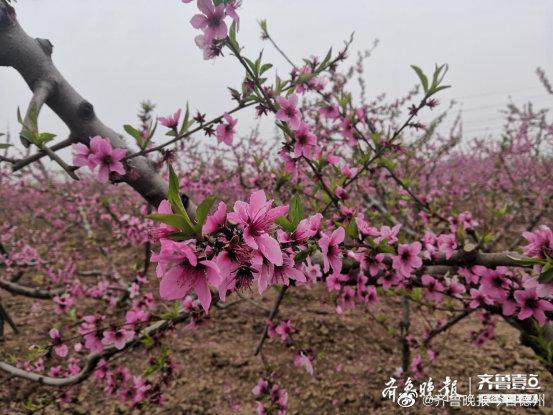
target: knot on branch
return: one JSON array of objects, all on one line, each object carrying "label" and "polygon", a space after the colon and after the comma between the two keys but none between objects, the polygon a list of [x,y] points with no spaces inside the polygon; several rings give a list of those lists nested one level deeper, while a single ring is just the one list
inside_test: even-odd
[{"label": "knot on branch", "polygon": [[0,3],[0,28],[4,26],[8,26],[12,24],[16,21],[16,13],[14,8],[5,1],[7,0],[1,0]]},{"label": "knot on branch", "polygon": [[93,119],[94,117],[94,108],[92,104],[87,101],[84,101],[79,104],[77,111],[78,117],[83,120],[89,121]]},{"label": "knot on branch", "polygon": [[478,247],[476,244],[470,243],[465,243],[462,250],[460,254],[460,258],[458,258],[462,261],[471,262],[475,260],[477,256],[478,252]]},{"label": "knot on branch", "polygon": [[36,38],[36,40],[41,48],[48,57],[51,57],[53,50],[53,45],[48,39]]}]

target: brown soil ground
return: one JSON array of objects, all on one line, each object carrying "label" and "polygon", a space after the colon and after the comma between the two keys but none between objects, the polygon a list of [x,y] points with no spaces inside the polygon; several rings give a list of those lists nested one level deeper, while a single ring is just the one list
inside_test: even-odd
[{"label": "brown soil ground", "polygon": [[[290,393],[290,414],[349,414],[450,413],[443,409],[425,407],[420,403],[413,409],[401,409],[390,401],[381,399],[382,387],[400,363],[399,344],[385,329],[360,308],[338,317],[329,296],[319,287],[311,290],[293,289],[281,306],[281,318],[292,319],[301,332],[294,338],[318,352],[314,376],[292,366],[292,352],[275,340],[266,342],[263,355],[266,362],[276,368],[277,379]],[[274,295],[272,291],[262,298],[255,298],[257,305],[244,301],[226,309],[215,310],[208,325],[193,331],[179,329],[164,341],[172,348],[179,365],[177,379],[166,392],[164,406],[132,410],[121,405],[117,398],[108,396],[90,380],[81,385],[76,394],[76,402],[63,409],[50,405],[33,413],[112,414],[254,414],[254,401],[251,390],[263,371],[263,359],[252,356],[267,313],[259,305],[270,309]],[[531,350],[519,345],[517,332],[505,323],[499,322],[494,340],[477,349],[469,344],[469,332],[480,328],[480,323],[471,317],[434,340],[434,348],[440,355],[434,364],[425,368],[427,374],[439,382],[446,376],[459,380],[460,388],[467,384],[467,378],[486,373],[538,373],[547,404],[543,408],[499,410],[477,408],[472,410],[463,408],[453,413],[536,413],[553,414],[551,403],[553,388],[553,377],[543,370]],[[31,343],[44,344],[46,332],[55,317],[46,304],[38,317],[20,317],[29,306],[26,299],[3,296],[3,302],[17,321],[21,331],[17,336],[9,332],[6,341],[0,345],[2,355],[23,353]],[[25,413],[23,403],[39,403],[52,396],[53,390],[18,380],[8,380],[6,375],[0,374],[0,402],[3,414]],[[139,373],[145,359],[144,351],[138,349],[116,358]],[[398,310],[395,299],[386,298],[380,310],[393,322]],[[420,314],[415,309],[412,324],[415,330],[422,327]]]}]

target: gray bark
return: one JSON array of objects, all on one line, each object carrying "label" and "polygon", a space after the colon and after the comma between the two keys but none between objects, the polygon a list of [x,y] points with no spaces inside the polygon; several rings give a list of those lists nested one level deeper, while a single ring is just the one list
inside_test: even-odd
[{"label": "gray bark", "polygon": [[[0,0],[0,66],[12,67],[19,72],[33,92],[40,88],[49,92],[45,102],[61,119],[71,131],[70,140],[87,144],[91,136],[99,135],[108,138],[114,147],[128,148],[125,142],[117,132],[107,126],[96,116],[93,105],[85,99],[72,87],[55,66],[51,58],[52,46],[48,40],[32,38],[26,33],[15,19],[9,17],[16,15],[12,8],[4,0]],[[167,194],[168,184],[151,166],[145,157],[136,157],[127,161],[127,173],[122,180],[128,184],[153,206],[157,207]],[[183,195],[185,206],[193,210],[193,205],[189,203],[188,197]]]}]

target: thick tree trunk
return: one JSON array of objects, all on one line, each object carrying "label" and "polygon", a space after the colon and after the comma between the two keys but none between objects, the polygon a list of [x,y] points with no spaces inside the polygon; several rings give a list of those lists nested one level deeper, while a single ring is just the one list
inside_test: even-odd
[{"label": "thick tree trunk", "polygon": [[[24,31],[15,18],[15,11],[4,0],[0,0],[0,66],[12,67],[20,73],[32,91],[36,92],[40,87],[46,94],[45,103],[60,117],[70,130],[70,139],[75,142],[88,143],[90,137],[97,135],[109,138],[114,147],[128,148],[126,143],[119,134],[107,126],[96,116],[93,105],[78,94],[62,75],[55,66],[51,58],[52,46],[48,40],[32,38]],[[167,182],[151,167],[147,159],[143,157],[135,157],[127,162],[127,175],[122,179],[155,207],[166,197],[168,186]],[[188,206],[188,198],[183,196],[183,202]],[[189,204],[190,210],[194,210],[193,204]]]}]

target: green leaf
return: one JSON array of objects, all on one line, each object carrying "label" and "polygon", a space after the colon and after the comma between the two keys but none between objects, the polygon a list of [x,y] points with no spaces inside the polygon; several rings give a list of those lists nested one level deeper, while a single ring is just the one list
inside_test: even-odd
[{"label": "green leaf", "polygon": [[297,194],[292,197],[289,209],[289,216],[290,222],[294,229],[295,230],[300,221],[304,218],[304,211],[301,199]]},{"label": "green leaf", "polygon": [[394,160],[382,157],[378,159],[378,164],[383,167],[391,171],[394,171],[396,166]]},{"label": "green leaf", "polygon": [[233,22],[231,25],[229,32],[229,39],[231,46],[231,48],[235,50],[239,50],[239,44],[236,37],[236,25],[234,21]]},{"label": "green leaf", "polygon": [[20,136],[27,140],[28,141],[34,143],[36,142],[36,137],[34,133],[30,130],[24,127],[20,133]]},{"label": "green leaf", "polygon": [[255,62],[255,72],[258,74],[260,74],[260,70],[261,64],[262,55],[263,51],[261,51],[259,56],[257,60]]},{"label": "green leaf", "polygon": [[185,241],[191,239],[191,237],[195,235],[195,234],[189,231],[185,232],[173,232],[168,234],[167,237],[172,240],[177,241]]},{"label": "green leaf", "polygon": [[420,287],[416,287],[414,288],[413,288],[410,294],[410,297],[414,300],[412,301],[420,302],[422,299],[423,293],[421,288]]},{"label": "green leaf", "polygon": [[429,89],[428,80],[427,76],[424,73],[420,68],[414,65],[411,65],[411,67],[416,73],[423,87],[425,94],[427,93]]},{"label": "green leaf", "polygon": [[315,75],[311,73],[303,73],[305,74],[301,74],[297,77],[297,81],[300,83],[306,83],[313,79]]},{"label": "green leaf", "polygon": [[330,61],[332,54],[332,48],[330,48],[327,54],[321,63],[318,68],[318,72],[319,71],[323,70]]},{"label": "green leaf", "polygon": [[68,317],[71,321],[76,322],[77,320],[77,310],[76,308],[71,308],[68,314]]},{"label": "green leaf", "polygon": [[449,85],[443,85],[445,86],[440,86],[433,89],[432,90],[428,95],[428,97],[429,97],[435,94],[440,91],[452,87]]},{"label": "green leaf", "polygon": [[295,255],[294,259],[296,263],[300,263],[307,259],[310,253],[310,250],[308,249],[304,249],[306,250],[301,251]]},{"label": "green leaf", "polygon": [[273,65],[269,63],[266,63],[261,66],[259,73],[260,75],[262,74],[273,67]]},{"label": "green leaf", "polygon": [[259,25],[260,25],[262,31],[266,33],[268,31],[267,28],[267,22],[264,18],[263,20],[259,21]]},{"label": "green leaf", "polygon": [[169,184],[168,199],[171,205],[173,212],[183,215],[187,215],[186,210],[182,202],[180,194],[180,186],[178,177],[175,172],[170,163],[168,166],[169,172]]},{"label": "green leaf", "polygon": [[542,269],[542,271],[538,279],[539,283],[544,284],[553,281],[553,266],[550,265],[552,264],[548,262]]},{"label": "green leaf", "polygon": [[195,121],[190,121],[190,115],[188,102],[187,102],[186,107],[186,109],[185,113],[181,127],[179,131],[179,135],[183,135],[189,128],[193,123]]},{"label": "green leaf", "polygon": [[155,221],[164,223],[172,227],[183,231],[186,233],[194,233],[192,228],[189,225],[183,216],[178,214],[165,214],[155,213],[146,216],[146,217]]},{"label": "green leaf", "polygon": [[49,141],[50,141],[57,136],[56,135],[51,133],[43,132],[45,133],[40,133],[37,138],[37,143],[39,146]]},{"label": "green leaf", "polygon": [[[141,342],[146,348],[150,348],[154,346],[155,343],[154,340],[149,334],[145,333],[144,333],[142,337]],[[151,366],[145,370],[145,374],[146,373]]]},{"label": "green leaf", "polygon": [[135,139],[140,148],[143,148],[143,141],[142,134],[136,129],[130,125],[126,123],[123,127],[126,132],[132,137]]},{"label": "green leaf", "polygon": [[158,122],[156,121],[153,126],[153,127],[150,132],[149,135],[144,143],[143,149],[144,148],[150,143],[150,142],[154,135],[158,125]]},{"label": "green leaf", "polygon": [[280,217],[276,219],[275,222],[285,230],[289,232],[293,232],[295,230],[295,226],[291,224],[289,220],[284,217]]},{"label": "green leaf", "polygon": [[[433,74],[433,78],[431,87],[430,89],[435,92],[432,93],[438,92],[436,90],[436,89],[442,82],[448,70],[448,68],[447,64],[444,64],[439,66],[435,64],[435,70]],[[443,74],[442,72],[443,69]]]},{"label": "green leaf", "polygon": [[38,113],[37,106],[33,103],[30,107],[28,111],[28,120],[30,121],[31,125],[27,125],[26,127],[38,133]]},{"label": "green leaf", "polygon": [[182,217],[184,224],[180,229],[191,234],[195,234],[195,227],[190,218],[183,204],[181,199],[180,192],[179,179],[171,165],[172,164],[168,164],[169,174],[169,183],[168,200],[172,208],[173,212]]},{"label": "green leaf", "polygon": [[253,73],[257,75],[256,64],[253,62],[248,58],[247,57],[243,57],[243,58],[246,62],[252,71]]},{"label": "green leaf", "polygon": [[210,196],[204,199],[197,208],[196,213],[196,229],[198,233],[201,233],[202,226],[203,226],[212,207],[216,200],[216,197]]},{"label": "green leaf", "polygon": [[386,253],[394,254],[396,253],[393,247],[389,246],[385,241],[381,241],[377,246],[376,248],[379,252]]},{"label": "green leaf", "polygon": [[522,266],[532,266],[542,264],[544,264],[544,260],[537,258],[532,258],[528,257],[520,256],[507,255],[507,257],[517,262],[517,264],[518,264]]},{"label": "green leaf", "polygon": [[349,223],[345,229],[347,234],[351,237],[355,239],[359,238],[358,237],[358,229],[357,224],[355,219],[351,219]]},{"label": "green leaf", "polygon": [[167,320],[175,318],[179,316],[180,311],[181,307],[180,302],[175,301],[170,308],[165,305],[164,305],[167,311],[166,312],[161,314],[161,318],[164,320]]},{"label": "green leaf", "polygon": [[12,146],[12,144],[2,143],[0,143],[0,149],[4,149],[8,148]]}]

